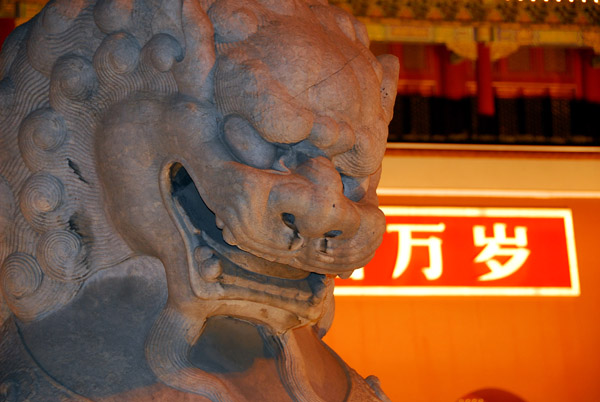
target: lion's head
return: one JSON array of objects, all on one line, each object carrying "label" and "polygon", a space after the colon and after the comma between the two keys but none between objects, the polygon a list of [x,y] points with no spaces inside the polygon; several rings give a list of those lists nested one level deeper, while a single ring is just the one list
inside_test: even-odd
[{"label": "lion's head", "polygon": [[[169,299],[147,342],[147,356],[158,377],[168,382],[171,370],[186,370],[186,363],[170,361],[166,338],[180,337],[188,344],[198,337],[208,316],[228,315],[265,325],[275,335],[295,327],[318,324],[326,328],[332,301],[333,277],[348,275],[371,259],[384,231],[384,220],[375,195],[396,88],[397,62],[392,56],[372,57],[365,28],[350,15],[320,0],[177,0],[167,1],[65,0],[51,3],[31,22],[17,29],[5,43],[0,64],[0,96],[2,127],[0,142],[0,272],[3,296],[12,313],[25,322],[41,318],[73,300],[88,279],[137,255],[155,256],[166,269]],[[165,336],[164,326],[177,328]]]}]

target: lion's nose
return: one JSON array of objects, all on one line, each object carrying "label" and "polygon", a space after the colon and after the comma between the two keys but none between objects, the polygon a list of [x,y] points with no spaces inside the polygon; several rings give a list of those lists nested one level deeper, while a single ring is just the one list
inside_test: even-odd
[{"label": "lion's nose", "polygon": [[300,236],[307,238],[320,238],[351,237],[357,230],[360,223],[360,219],[354,203],[345,197],[340,175],[335,169],[331,161],[323,157],[317,157],[309,160],[296,168],[289,182],[284,185],[277,187],[271,195],[271,200],[276,208],[281,211],[282,222]]}]

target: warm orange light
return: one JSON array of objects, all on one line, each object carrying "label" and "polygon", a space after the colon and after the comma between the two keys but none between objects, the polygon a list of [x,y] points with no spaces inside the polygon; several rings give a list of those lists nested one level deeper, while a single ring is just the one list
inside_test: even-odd
[{"label": "warm orange light", "polygon": [[[575,2],[575,0],[569,0],[570,4],[571,3]],[[586,3],[587,0],[581,0],[582,3]],[[598,3],[600,0],[594,0],[595,3]],[[524,0],[517,0],[520,2],[526,1]],[[535,2],[537,0],[530,0],[531,2]],[[544,2],[548,2],[550,0],[543,0]],[[561,0],[556,0],[556,2],[561,2]],[[511,1],[509,0],[505,0],[506,2]]]},{"label": "warm orange light", "polygon": [[[588,1],[586,0],[581,0],[582,3],[586,3]],[[571,3],[575,2],[575,0],[569,0],[570,4]],[[600,0],[594,0],[595,3],[599,3]],[[516,0],[520,2],[526,1],[524,0]],[[535,2],[537,0],[530,0],[531,2]],[[545,2],[549,2],[549,0],[542,0]],[[554,0],[557,2],[561,2],[561,0]],[[512,0],[504,0],[508,2]]]}]

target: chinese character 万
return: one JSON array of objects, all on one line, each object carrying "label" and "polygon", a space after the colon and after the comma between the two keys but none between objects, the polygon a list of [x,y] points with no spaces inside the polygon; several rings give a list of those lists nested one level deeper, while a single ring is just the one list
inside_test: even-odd
[{"label": "chinese character \u4e07", "polygon": [[[488,281],[495,280],[507,277],[516,272],[525,262],[530,254],[530,250],[524,247],[528,246],[527,233],[527,228],[522,226],[515,227],[515,237],[509,239],[506,234],[506,224],[502,223],[494,223],[493,228],[493,237],[486,237],[485,231],[486,227],[477,225],[473,227],[473,231],[474,245],[478,247],[486,246],[475,258],[473,262],[480,263],[485,262],[487,267],[492,271],[479,277],[478,280],[483,281]],[[505,262],[501,263],[494,258],[499,256],[507,256],[511,257]],[[517,246],[515,247],[502,247],[504,246]]]},{"label": "chinese character \u4e07", "polygon": [[412,238],[413,232],[429,232],[440,233],[445,230],[445,226],[442,222],[438,224],[387,224],[387,232],[398,232],[398,253],[393,272],[392,278],[395,279],[401,276],[407,268],[411,259],[412,251],[412,247],[422,246],[428,247],[429,255],[429,266],[422,269],[425,276],[428,280],[436,280],[441,276],[443,268],[442,261],[442,239],[431,235],[427,238]]}]

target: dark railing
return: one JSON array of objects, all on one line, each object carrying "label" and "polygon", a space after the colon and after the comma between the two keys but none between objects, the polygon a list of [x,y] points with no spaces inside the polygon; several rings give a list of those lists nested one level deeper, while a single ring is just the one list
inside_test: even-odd
[{"label": "dark railing", "polygon": [[574,100],[545,97],[495,98],[495,116],[477,115],[476,98],[465,98],[458,100],[434,97],[398,95],[395,106],[395,114],[390,126],[389,142],[463,143],[468,144],[511,144],[534,145],[600,145],[600,104]]}]

